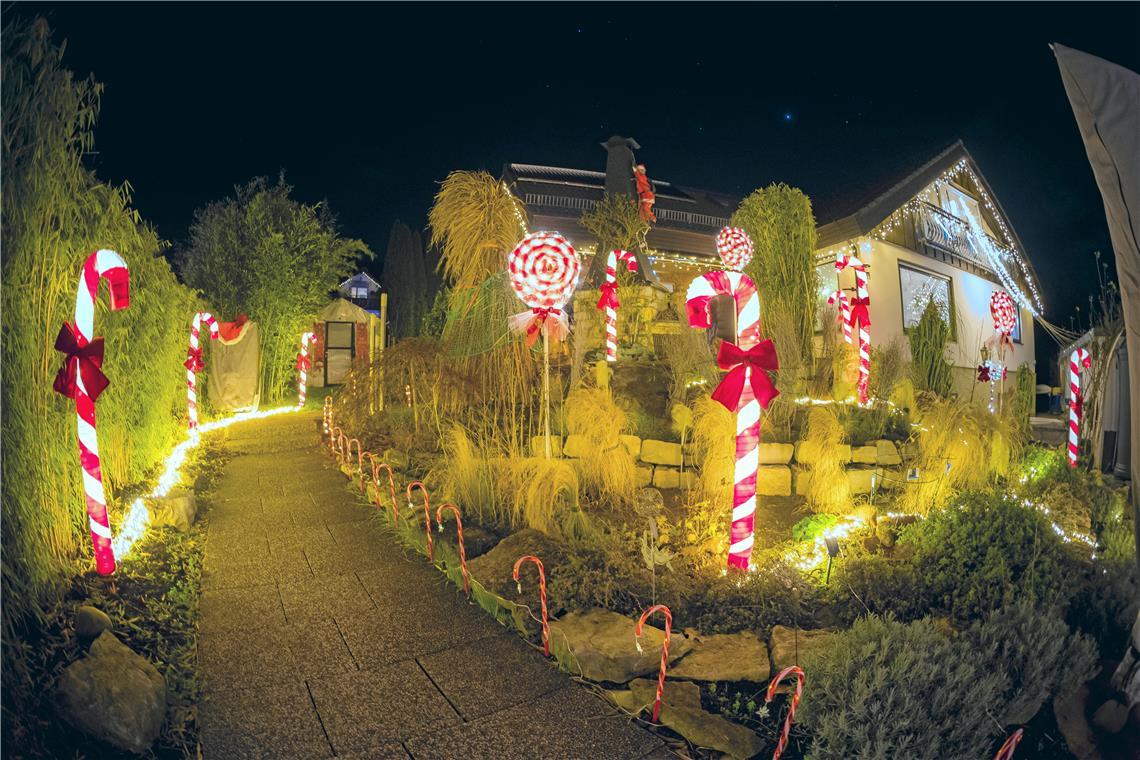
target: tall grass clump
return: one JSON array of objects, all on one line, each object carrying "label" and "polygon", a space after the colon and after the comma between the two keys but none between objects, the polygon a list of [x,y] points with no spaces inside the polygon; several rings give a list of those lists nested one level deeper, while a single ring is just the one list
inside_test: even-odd
[{"label": "tall grass clump", "polygon": [[628,429],[629,423],[626,413],[615,403],[610,390],[602,388],[580,388],[571,392],[566,398],[565,409],[568,432],[583,439],[584,449],[574,463],[581,478],[584,490],[590,497],[615,503],[627,503],[632,499],[636,486],[636,467],[633,457],[621,442],[620,435]]},{"label": "tall grass clump", "polygon": [[804,444],[814,452],[808,468],[809,485],[806,501],[813,511],[841,515],[851,507],[850,487],[844,466],[837,456],[838,447],[843,443],[844,429],[832,407],[818,406],[811,408],[808,415]]},{"label": "tall grass clump", "polygon": [[735,415],[707,394],[696,399],[693,405],[693,421],[692,438],[696,461],[700,462],[700,476],[698,480],[698,492],[704,498],[721,503],[730,496],[733,487],[735,459]]},{"label": "tall grass clump", "polygon": [[917,390],[930,392],[944,398],[949,397],[952,390],[952,369],[945,357],[946,349],[951,333],[951,328],[941,314],[932,298],[927,304],[916,327],[908,331],[911,347],[913,378]]}]

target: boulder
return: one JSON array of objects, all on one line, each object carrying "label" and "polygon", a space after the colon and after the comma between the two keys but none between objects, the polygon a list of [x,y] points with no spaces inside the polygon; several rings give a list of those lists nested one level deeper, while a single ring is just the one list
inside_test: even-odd
[{"label": "boulder", "polygon": [[[747,759],[761,752],[765,746],[764,742],[753,730],[701,709],[699,688],[695,684],[678,682],[667,682],[664,688],[659,718],[660,723],[674,730],[696,746],[714,749],[731,758]],[[656,680],[646,679],[637,679],[630,684],[635,703],[651,711],[656,697]]]},{"label": "boulder", "polygon": [[1093,724],[1110,734],[1119,734],[1127,723],[1129,713],[1128,706],[1115,700],[1109,700],[1100,706],[1095,712],[1092,717]]},{"label": "boulder", "polygon": [[761,443],[758,450],[759,458],[759,464],[763,465],[768,464],[776,464],[787,465],[792,459],[795,448],[793,444],[787,443]]},{"label": "boulder", "polygon": [[806,496],[810,487],[811,471],[809,468],[801,467],[793,467],[794,495],[801,496]]},{"label": "boulder", "polygon": [[84,733],[104,741],[117,748],[139,754],[149,749],[159,735],[166,714],[166,685],[162,676],[150,662],[133,652],[108,631],[104,631],[94,642],[86,656],[68,666],[61,675],[56,690],[56,708],[61,717]]},{"label": "boulder", "polygon": [[653,479],[653,484],[656,488],[663,489],[677,489],[680,485],[680,474],[678,469],[660,466],[655,468]]},{"label": "boulder", "polygon": [[184,533],[189,532],[196,516],[196,500],[194,494],[182,491],[177,491],[162,498],[152,498],[145,500],[151,516],[150,520],[152,527],[173,527]]},{"label": "boulder", "polygon": [[789,496],[792,492],[791,467],[778,465],[759,466],[757,477],[757,494],[764,496]]},{"label": "boulder", "polygon": [[[795,461],[802,464],[812,464],[820,453],[818,445],[808,441],[800,441],[795,444]],[[846,444],[840,444],[832,450],[829,449],[827,456],[838,457],[838,460],[845,463],[851,461],[852,451],[851,446]]]},{"label": "boulder", "polygon": [[98,608],[90,605],[83,605],[76,608],[75,621],[75,632],[79,639],[85,643],[91,642],[98,638],[103,632],[112,630],[113,625],[109,616]]},{"label": "boulder", "polygon": [[1086,708],[1089,697],[1089,688],[1087,684],[1082,684],[1077,689],[1059,694],[1053,701],[1054,716],[1058,729],[1064,738],[1067,747],[1072,755],[1079,760],[1101,760],[1102,756],[1098,750],[1092,729],[1086,719]]},{"label": "boulder", "polygon": [[635,460],[640,456],[642,445],[642,441],[639,437],[631,435],[619,435],[620,442]]},{"label": "boulder", "polygon": [[486,554],[499,543],[499,536],[486,529],[479,526],[469,526],[464,528],[464,548],[468,561]]},{"label": "boulder", "polygon": [[878,453],[877,445],[852,446],[851,461],[854,464],[876,464]]},{"label": "boulder", "polygon": [[767,646],[764,641],[751,632],[746,631],[734,634],[720,634],[694,637],[694,650],[669,669],[668,676],[703,681],[736,681],[767,682],[770,671]]},{"label": "boulder", "polygon": [[[540,532],[532,529],[524,529],[502,539],[492,549],[468,562],[470,576],[476,579],[489,591],[510,600],[518,600],[517,584],[513,579],[514,562],[521,556],[532,554],[542,559],[548,578],[554,567],[564,562],[565,553],[560,543]],[[535,583],[533,576],[528,585]]]},{"label": "boulder", "polygon": [[[572,458],[580,458],[585,456],[590,453],[592,446],[583,435],[577,434],[571,434],[566,437],[565,443],[562,448],[562,453],[565,457]],[[543,452],[543,437],[539,436],[536,443],[539,447],[539,452]]]},{"label": "boulder", "polygon": [[[660,662],[660,652],[664,637],[663,630],[646,625],[640,640],[642,649],[639,653],[634,633],[635,621],[612,611],[596,608],[584,612],[572,612],[550,623],[550,650],[564,670],[598,682],[625,683],[635,677],[657,672]],[[671,662],[688,653],[692,647],[692,641],[674,632],[670,641],[669,656]]]},{"label": "boulder", "polygon": [[669,442],[647,439],[642,442],[640,457],[642,461],[647,463],[679,467],[682,463],[683,458],[681,444]]},{"label": "boulder", "polygon": [[863,494],[870,493],[872,489],[872,477],[877,471],[873,469],[853,468],[848,468],[846,473],[849,483],[850,490],[852,494]]},{"label": "boulder", "polygon": [[639,487],[643,487],[648,486],[652,483],[654,474],[654,468],[651,466],[637,466],[635,469],[635,484]]},{"label": "boulder", "polygon": [[902,459],[893,441],[882,439],[875,442],[876,454],[876,463],[885,466],[897,466],[901,464]]},{"label": "boulder", "polygon": [[826,650],[834,639],[835,633],[824,630],[804,630],[777,625],[772,628],[769,646],[773,670],[777,672],[791,665],[802,665],[805,658],[818,651]]}]

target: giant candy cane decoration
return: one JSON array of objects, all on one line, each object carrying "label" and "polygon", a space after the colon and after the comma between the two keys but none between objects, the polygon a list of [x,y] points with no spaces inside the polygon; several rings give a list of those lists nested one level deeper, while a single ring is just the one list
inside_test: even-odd
[{"label": "giant candy cane decoration", "polygon": [[846,293],[842,289],[837,289],[828,299],[827,304],[838,304],[837,320],[842,326],[844,340],[848,345],[853,343],[851,320],[851,306],[850,301]]},{"label": "giant candy cane decoration", "polygon": [[187,369],[188,427],[190,431],[194,431],[198,426],[198,410],[196,390],[196,374],[204,368],[202,350],[199,344],[199,335],[202,322],[206,322],[211,339],[219,339],[219,329],[215,319],[209,312],[199,312],[194,315],[189,341],[188,355],[184,365]]},{"label": "giant candy cane decoration", "polygon": [[755,283],[742,272],[717,272],[705,273],[694,280],[687,291],[687,308],[690,327],[707,328],[711,326],[709,306],[715,295],[730,294],[735,301],[737,314],[737,344],[722,342],[717,358],[718,366],[730,370],[712,396],[736,414],[736,442],[732,523],[728,567],[744,570],[748,568],[753,542],[761,408],[766,408],[778,393],[766,371],[779,369],[776,353],[770,340],[761,341],[759,329],[760,306]]},{"label": "giant candy cane decoration", "polygon": [[306,401],[307,383],[307,372],[311,365],[311,361],[308,354],[308,346],[315,338],[314,333],[310,332],[303,332],[301,339],[301,350],[297,357],[295,367],[298,371],[298,400],[297,404],[298,408],[303,407]]},{"label": "giant candy cane decoration", "polygon": [[851,302],[849,314],[849,325],[853,328],[858,322],[859,377],[857,387],[859,404],[867,404],[870,369],[870,337],[869,296],[866,265],[861,259],[842,253],[837,254],[836,267],[837,272],[849,267],[855,271],[856,285],[856,298]]},{"label": "giant candy cane decoration", "polygon": [[114,573],[116,567],[101,471],[96,428],[95,401],[109,383],[101,370],[103,355],[103,338],[92,338],[95,306],[100,279],[107,279],[110,291],[110,308],[115,311],[129,307],[129,271],[124,261],[116,252],[104,249],[92,253],[84,263],[77,293],[74,324],[64,323],[56,339],[55,348],[65,354],[64,364],[53,383],[53,389],[75,401],[82,475],[97,571],[104,576]]},{"label": "giant candy cane decoration", "polygon": [[605,281],[601,289],[601,296],[598,302],[597,309],[604,310],[605,318],[605,345],[607,362],[617,362],[617,310],[620,306],[617,294],[618,290],[617,281],[617,265],[619,261],[625,262],[629,271],[633,272],[637,271],[637,264],[636,257],[633,253],[622,250],[613,250],[608,253],[605,274]]},{"label": "giant candy cane decoration", "polygon": [[1083,394],[1081,386],[1081,370],[1091,367],[1091,358],[1089,352],[1083,348],[1077,348],[1070,355],[1070,405],[1068,447],[1068,460],[1071,468],[1076,468],[1079,450],[1079,435],[1081,418],[1083,414]]}]

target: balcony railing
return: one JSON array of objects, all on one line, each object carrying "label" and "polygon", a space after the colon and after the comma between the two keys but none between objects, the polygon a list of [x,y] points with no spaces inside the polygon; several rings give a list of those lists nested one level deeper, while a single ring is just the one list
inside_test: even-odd
[{"label": "balcony railing", "polygon": [[[526,193],[523,200],[529,206],[567,209],[582,212],[592,211],[597,206],[597,201],[592,199],[548,194]],[[654,208],[654,212],[659,221],[667,221],[694,227],[718,229],[728,224],[729,219],[711,215],[660,208]]]},{"label": "balcony railing", "polygon": [[1013,252],[983,231],[973,232],[964,220],[934,205],[924,202],[919,202],[914,217],[916,240],[967,260],[992,272],[993,266],[987,248],[992,249],[993,253],[1005,258]]}]

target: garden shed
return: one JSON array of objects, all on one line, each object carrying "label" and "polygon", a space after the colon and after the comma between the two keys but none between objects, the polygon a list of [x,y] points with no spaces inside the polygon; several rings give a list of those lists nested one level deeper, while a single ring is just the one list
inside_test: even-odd
[{"label": "garden shed", "polygon": [[[384,322],[380,318],[350,301],[338,297],[329,303],[319,314],[313,329],[314,339],[310,383],[316,387],[341,385],[354,366],[367,363],[382,352],[385,338]],[[381,294],[380,314],[386,311],[386,294]]]}]

